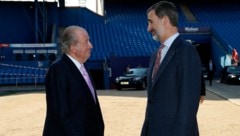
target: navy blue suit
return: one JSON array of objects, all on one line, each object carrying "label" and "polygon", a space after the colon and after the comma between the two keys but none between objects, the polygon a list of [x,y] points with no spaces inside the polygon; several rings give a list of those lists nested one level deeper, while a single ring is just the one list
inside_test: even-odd
[{"label": "navy blue suit", "polygon": [[[67,55],[63,54],[61,57],[52,64],[47,74],[46,79],[46,92],[47,108],[46,119],[43,134],[43,136],[104,136],[104,123],[99,103],[97,98],[96,104],[89,89],[83,77],[80,72],[74,64]],[[96,89],[95,92],[96,95]]]},{"label": "navy blue suit", "polygon": [[157,50],[152,56],[150,62],[148,74],[148,95],[146,112],[145,119],[142,130],[141,136],[197,136],[199,135],[196,115],[198,110],[200,94],[201,82],[201,64],[199,56],[197,52],[194,47],[184,40],[179,36],[173,41],[165,57],[161,63],[158,71],[154,81],[152,83],[152,71],[154,64],[156,56]]}]

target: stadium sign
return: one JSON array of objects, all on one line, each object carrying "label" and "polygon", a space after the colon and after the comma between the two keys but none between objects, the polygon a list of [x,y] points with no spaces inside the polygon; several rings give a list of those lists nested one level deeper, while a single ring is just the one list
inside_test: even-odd
[{"label": "stadium sign", "polygon": [[15,48],[36,48],[51,47],[56,47],[58,46],[54,43],[29,43],[31,44],[27,43],[28,44],[25,43],[23,44],[10,44],[10,47]]},{"label": "stadium sign", "polygon": [[180,33],[209,33],[210,31],[210,27],[180,27],[179,30]]},{"label": "stadium sign", "polygon": [[188,32],[197,32],[199,29],[196,27],[185,27],[185,31]]}]

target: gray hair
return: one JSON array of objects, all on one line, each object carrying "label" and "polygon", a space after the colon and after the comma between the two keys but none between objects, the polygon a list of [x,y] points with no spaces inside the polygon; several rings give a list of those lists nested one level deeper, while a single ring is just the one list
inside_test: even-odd
[{"label": "gray hair", "polygon": [[62,53],[69,53],[70,49],[70,46],[77,41],[75,32],[77,32],[75,31],[81,29],[81,27],[77,26],[67,26],[69,27],[65,28],[62,34],[61,43],[61,49]]},{"label": "gray hair", "polygon": [[177,9],[174,3],[167,1],[161,1],[157,3],[156,3],[150,7],[147,11],[147,15],[150,11],[154,10],[156,15],[160,18],[165,17],[163,16],[167,16],[169,19],[172,26],[177,26],[178,24],[178,14]]}]

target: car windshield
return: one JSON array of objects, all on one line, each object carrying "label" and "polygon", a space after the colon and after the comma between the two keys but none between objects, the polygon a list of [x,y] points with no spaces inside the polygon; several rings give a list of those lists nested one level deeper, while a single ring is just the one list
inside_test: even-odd
[{"label": "car windshield", "polygon": [[147,69],[145,68],[131,68],[133,69],[129,69],[129,71],[124,75],[128,76],[131,76],[142,75],[146,74]]},{"label": "car windshield", "polygon": [[230,66],[232,67],[228,67],[227,71],[231,73],[240,73],[240,66]]}]

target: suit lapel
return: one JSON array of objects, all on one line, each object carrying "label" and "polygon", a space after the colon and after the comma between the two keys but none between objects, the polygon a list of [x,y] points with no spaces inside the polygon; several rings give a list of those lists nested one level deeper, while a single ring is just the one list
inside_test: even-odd
[{"label": "suit lapel", "polygon": [[86,84],[84,85],[88,86],[87,83],[86,83],[84,78],[77,67],[75,65],[66,54],[63,54],[62,59],[63,57],[63,61],[65,61],[68,66],[70,71],[68,71],[72,73],[72,76],[75,76],[72,78],[77,78],[75,79],[81,83]]},{"label": "suit lapel", "polygon": [[[88,91],[92,98],[92,94],[90,94],[90,90],[86,82],[85,81],[84,77],[82,75],[78,69],[75,65],[66,54],[62,54],[64,55],[62,57],[64,61],[68,64],[69,68],[73,74],[71,74],[75,77],[73,78],[77,78],[77,82],[78,81],[85,84],[86,88],[89,89]],[[89,73],[88,69],[86,69],[90,79],[92,83],[93,89],[94,87],[94,92],[95,96],[97,96],[95,86],[93,81],[92,80],[91,74]],[[97,97],[95,97],[96,101],[98,101]]]},{"label": "suit lapel", "polygon": [[[147,78],[148,83],[146,84],[148,84],[148,88],[150,88],[152,87],[152,74],[155,61],[157,53],[157,49],[156,51],[154,51],[153,55],[151,57],[149,65],[148,74],[148,80]],[[152,89],[148,89],[150,90]]]},{"label": "suit lapel", "polygon": [[70,70],[72,70],[70,71],[75,74],[72,74],[77,78],[84,80],[84,79],[77,67],[75,65],[66,54],[63,54],[63,59],[67,64],[68,65]]}]

